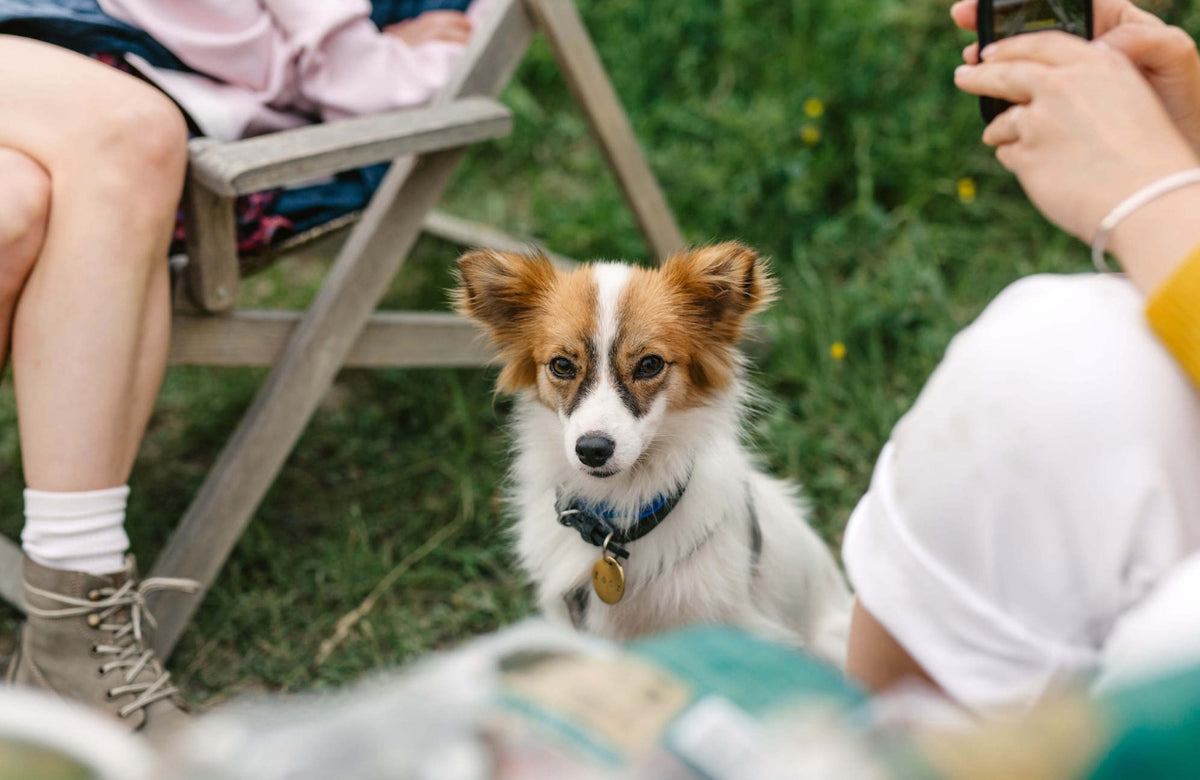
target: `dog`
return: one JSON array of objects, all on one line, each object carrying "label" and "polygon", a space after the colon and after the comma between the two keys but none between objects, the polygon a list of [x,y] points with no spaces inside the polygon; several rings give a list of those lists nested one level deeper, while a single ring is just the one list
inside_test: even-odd
[{"label": "dog", "polygon": [[827,546],[809,526],[795,488],[760,471],[741,440],[748,395],[738,344],[749,318],[773,300],[777,285],[755,252],[735,242],[678,252],[656,270],[603,262],[560,271],[546,257],[477,249],[459,258],[455,308],[485,329],[502,362],[496,390],[516,395],[512,505],[516,515],[516,549],[522,567],[535,584],[539,608],[548,617],[613,640],[631,638],[695,623],[727,623],[803,648],[843,666],[852,596]]}]

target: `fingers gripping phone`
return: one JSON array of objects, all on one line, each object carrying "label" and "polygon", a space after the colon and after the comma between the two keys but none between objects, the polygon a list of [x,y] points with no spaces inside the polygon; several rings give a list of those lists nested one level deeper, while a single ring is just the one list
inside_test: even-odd
[{"label": "fingers gripping phone", "polygon": [[[1060,30],[1089,39],[1093,38],[1093,13],[1091,0],[979,0],[977,8],[977,25],[980,50],[992,42],[1019,34],[1054,29]],[[985,96],[979,99],[984,122],[988,123],[1011,105],[1007,101]]]}]

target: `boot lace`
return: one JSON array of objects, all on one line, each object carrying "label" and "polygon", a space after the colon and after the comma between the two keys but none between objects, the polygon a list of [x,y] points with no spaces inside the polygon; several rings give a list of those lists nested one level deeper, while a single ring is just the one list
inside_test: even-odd
[{"label": "boot lace", "polygon": [[[190,579],[153,577],[136,584],[131,578],[119,587],[104,587],[93,590],[88,599],[81,599],[41,589],[26,583],[25,587],[31,593],[63,605],[61,609],[41,609],[27,604],[27,613],[40,618],[57,619],[88,616],[88,624],[111,635],[109,643],[94,645],[93,652],[98,656],[112,658],[99,668],[102,675],[114,670],[124,670],[124,683],[108,690],[107,695],[111,699],[134,694],[134,699],[117,710],[119,717],[124,718],[156,702],[179,694],[179,689],[170,682],[170,675],[158,663],[153,649],[147,646],[143,632],[143,622],[155,628],[156,622],[146,605],[146,596],[156,591],[173,590],[189,593],[199,592],[199,583]],[[138,679],[147,668],[155,679]]]}]

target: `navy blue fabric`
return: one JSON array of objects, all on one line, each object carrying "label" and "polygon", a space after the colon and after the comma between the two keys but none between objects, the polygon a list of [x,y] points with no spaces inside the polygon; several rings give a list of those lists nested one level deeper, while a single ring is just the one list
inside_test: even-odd
[{"label": "navy blue fabric", "polygon": [[415,17],[428,11],[439,10],[446,10],[465,11],[471,0],[372,0],[372,8],[371,17],[377,26],[381,28]]},{"label": "navy blue fabric", "polygon": [[141,30],[123,23],[105,14],[95,0],[0,0],[0,33],[36,39],[88,55],[106,52],[128,52],[142,57],[156,67],[180,70],[191,70],[167,49]]},{"label": "navy blue fabric", "polygon": [[[95,0],[0,0],[0,33],[37,39],[85,54],[110,53],[132,53],[142,57],[156,67],[188,71],[192,70],[146,33],[108,16]],[[281,191],[270,212],[289,218],[298,233],[364,207],[386,174],[388,164],[380,164],[341,173],[326,183]],[[466,10],[471,0],[374,0],[370,19],[381,28],[409,19],[431,10]]]},{"label": "navy blue fabric", "polygon": [[386,174],[390,164],[385,163],[339,173],[332,181],[304,187],[282,190],[271,212],[287,217],[293,222],[296,232],[301,232],[362,208],[366,205]]}]

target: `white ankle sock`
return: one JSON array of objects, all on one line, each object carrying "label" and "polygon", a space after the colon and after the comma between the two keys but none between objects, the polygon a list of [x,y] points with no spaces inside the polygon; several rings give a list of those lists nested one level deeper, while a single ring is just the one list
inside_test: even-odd
[{"label": "white ankle sock", "polygon": [[50,492],[26,489],[24,495],[26,520],[22,534],[22,546],[26,555],[40,565],[59,570],[81,571],[96,575],[113,573],[124,568],[129,541],[124,529],[124,523],[129,487],[125,485],[109,489],[81,492]]}]

